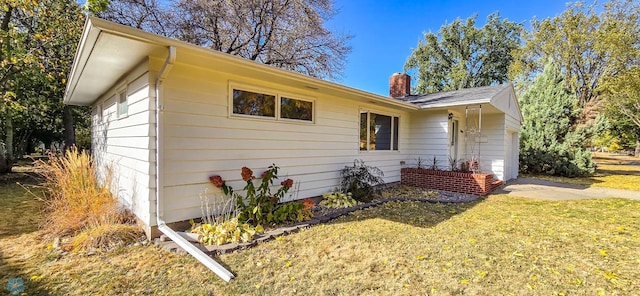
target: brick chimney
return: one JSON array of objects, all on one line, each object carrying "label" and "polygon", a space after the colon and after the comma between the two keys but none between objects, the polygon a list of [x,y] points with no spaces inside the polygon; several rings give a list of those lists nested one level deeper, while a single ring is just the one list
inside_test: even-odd
[{"label": "brick chimney", "polygon": [[390,78],[390,87],[389,91],[390,97],[394,98],[403,97],[410,95],[411,77],[405,73],[394,73]]}]

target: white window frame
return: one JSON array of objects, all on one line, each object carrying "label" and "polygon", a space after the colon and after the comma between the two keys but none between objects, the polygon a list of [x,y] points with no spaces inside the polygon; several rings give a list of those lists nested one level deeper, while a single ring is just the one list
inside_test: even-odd
[{"label": "white window frame", "polygon": [[[229,106],[228,110],[230,118],[238,118],[256,120],[274,121],[299,124],[315,124],[316,120],[316,99],[312,97],[284,91],[278,91],[273,89],[235,82],[230,82],[228,92],[228,102]],[[238,90],[252,92],[267,95],[275,96],[274,108],[275,113],[273,117],[233,113],[233,94],[234,90]],[[312,120],[305,120],[286,118],[281,118],[281,110],[282,98],[293,99],[312,103]]]},{"label": "white window frame", "polygon": [[96,113],[98,117],[97,122],[99,123],[103,123],[103,105],[101,101],[100,102],[96,104]]},{"label": "white window frame", "polygon": [[[126,85],[120,88],[119,88],[115,95],[116,99],[116,110],[117,118],[120,119],[128,117],[129,111],[129,99],[127,91],[127,87]],[[121,113],[122,103],[122,99],[121,101],[123,94],[124,96],[124,101],[126,104],[126,108],[125,112]]]},{"label": "white window frame", "polygon": [[[360,108],[358,115],[358,151],[361,153],[379,153],[400,152],[401,148],[399,142],[400,142],[400,131],[399,124],[401,120],[401,116],[399,114],[395,114],[372,109],[368,108]],[[390,128],[391,132],[390,139],[390,150],[371,150],[370,147],[370,128],[367,128],[366,150],[360,149],[360,122],[362,113],[367,113],[367,123],[369,123],[371,119],[371,113],[379,115],[391,117],[391,124]],[[398,120],[398,143],[395,142],[395,118],[399,119]],[[397,150],[393,148],[397,144],[398,148]]]}]

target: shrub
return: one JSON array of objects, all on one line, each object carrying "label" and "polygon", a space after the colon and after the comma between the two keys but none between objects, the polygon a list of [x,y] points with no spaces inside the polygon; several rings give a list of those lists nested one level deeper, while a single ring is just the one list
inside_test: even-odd
[{"label": "shrub", "polygon": [[43,226],[45,232],[57,236],[75,236],[62,246],[63,250],[77,251],[89,249],[106,250],[137,240],[142,234],[141,229],[134,224],[135,220],[132,214],[119,206],[118,202],[110,192],[113,180],[111,170],[107,170],[104,182],[100,183],[96,178],[93,160],[85,151],[80,152],[74,148],[67,150],[62,156],[50,155],[49,162],[41,161],[36,162],[36,171],[44,178],[47,191],[45,198],[46,217]]},{"label": "shrub", "polygon": [[379,168],[367,165],[361,160],[354,160],[353,166],[347,166],[341,170],[341,190],[345,193],[350,192],[355,200],[366,202],[371,200],[371,198],[374,193],[374,186],[379,185],[384,183],[383,177],[383,173]]},{"label": "shrub", "polygon": [[352,198],[352,193],[332,192],[327,193],[323,194],[323,199],[319,204],[323,206],[329,208],[346,208],[354,206],[358,204],[356,200]]},{"label": "shrub", "polygon": [[220,176],[216,175],[209,178],[212,184],[221,189],[228,196],[232,197],[236,202],[238,220],[242,223],[248,223],[255,226],[268,223],[279,223],[296,220],[301,221],[309,217],[310,211],[304,209],[304,206],[300,203],[279,204],[280,201],[293,185],[293,179],[286,179],[280,183],[280,188],[274,193],[271,192],[271,187],[277,178],[278,168],[274,163],[266,171],[261,174],[261,182],[257,189],[253,183],[256,178],[253,174],[252,170],[246,167],[242,168],[241,176],[246,183],[244,188],[245,196],[235,193],[232,187],[228,186]]},{"label": "shrub", "polygon": [[570,177],[589,175],[595,171],[590,155],[585,147],[591,137],[602,125],[602,121],[596,120],[596,124],[581,124],[579,120],[582,110],[576,107],[579,101],[576,95],[567,91],[560,71],[553,63],[548,63],[529,88],[521,97],[522,114],[524,119],[520,139],[520,170],[525,173],[539,173]]}]

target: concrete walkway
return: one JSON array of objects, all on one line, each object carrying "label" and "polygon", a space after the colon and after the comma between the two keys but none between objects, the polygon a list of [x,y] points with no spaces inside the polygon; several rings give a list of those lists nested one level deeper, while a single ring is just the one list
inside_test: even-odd
[{"label": "concrete walkway", "polygon": [[632,199],[636,200],[640,200],[640,192],[634,191],[605,188],[595,187],[588,187],[554,182],[536,179],[526,178],[517,178],[519,179],[509,181],[502,187],[494,191],[493,194],[507,194],[513,196],[550,200],[571,200],[580,199],[603,198],[615,197]]}]

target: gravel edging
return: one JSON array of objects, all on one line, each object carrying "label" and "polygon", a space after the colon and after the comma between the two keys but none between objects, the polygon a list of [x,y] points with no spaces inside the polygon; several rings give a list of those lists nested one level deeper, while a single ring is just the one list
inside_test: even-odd
[{"label": "gravel edging", "polygon": [[[296,223],[269,230],[262,234],[256,236],[251,242],[243,243],[232,243],[221,245],[205,245],[198,243],[192,243],[204,252],[210,255],[214,255],[227,254],[242,250],[248,249],[256,246],[260,243],[266,242],[288,234],[295,233],[303,229],[319,224],[327,223],[340,217],[357,211],[379,206],[389,202],[418,202],[435,204],[440,203],[450,204],[471,202],[479,198],[478,196],[442,191],[431,190],[438,193],[437,197],[430,198],[418,197],[395,196],[378,199],[347,208],[337,209],[314,207],[317,210],[312,210],[314,214],[322,214],[310,220]],[[183,249],[164,235],[154,241],[155,245],[166,250],[181,253],[186,253]]]}]

